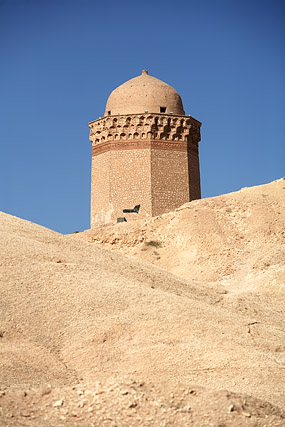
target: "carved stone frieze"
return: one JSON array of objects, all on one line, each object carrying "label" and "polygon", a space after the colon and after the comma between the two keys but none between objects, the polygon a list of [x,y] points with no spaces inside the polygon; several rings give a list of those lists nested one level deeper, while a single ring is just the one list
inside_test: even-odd
[{"label": "carved stone frieze", "polygon": [[101,143],[97,144],[93,144],[92,151],[92,156],[96,156],[105,152],[119,150],[133,150],[146,149],[159,150],[186,151],[190,150],[198,154],[198,150],[197,146],[192,143],[188,144],[187,142],[183,141],[173,141],[153,140],[149,140],[138,140],[116,141],[107,141],[103,144]]},{"label": "carved stone frieze", "polygon": [[111,141],[122,141],[127,140],[131,141],[140,140],[181,141],[197,144],[200,140],[200,129],[201,123],[190,116],[179,116],[163,114],[153,114],[145,113],[143,114],[120,115],[104,117],[89,123],[90,133],[90,141],[95,145]]}]

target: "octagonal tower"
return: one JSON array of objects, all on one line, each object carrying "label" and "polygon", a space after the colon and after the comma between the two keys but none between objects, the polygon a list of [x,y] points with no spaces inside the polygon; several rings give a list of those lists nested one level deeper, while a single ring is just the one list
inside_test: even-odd
[{"label": "octagonal tower", "polygon": [[[128,81],[117,88],[111,93],[107,102],[104,117],[89,123],[92,146],[91,207],[91,228],[101,224],[115,222],[120,218],[130,220],[155,216],[172,210],[189,201],[201,198],[198,144],[200,140],[200,130],[201,122],[190,116],[185,115],[181,98],[175,89],[158,79],[148,75],[148,71],[144,70],[141,75]],[[123,210],[131,210],[136,206],[140,207],[133,212],[123,213]]]}]

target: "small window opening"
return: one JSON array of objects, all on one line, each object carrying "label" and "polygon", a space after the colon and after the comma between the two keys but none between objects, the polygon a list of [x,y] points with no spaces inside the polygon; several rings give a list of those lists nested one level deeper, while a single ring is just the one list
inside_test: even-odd
[{"label": "small window opening", "polygon": [[166,107],[160,107],[160,113],[165,113],[166,111]]},{"label": "small window opening", "polygon": [[108,115],[111,115],[111,111],[108,111]]}]

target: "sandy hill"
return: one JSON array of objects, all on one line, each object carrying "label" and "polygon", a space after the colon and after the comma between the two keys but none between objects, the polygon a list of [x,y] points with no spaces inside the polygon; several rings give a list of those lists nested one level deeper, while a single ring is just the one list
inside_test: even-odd
[{"label": "sandy hill", "polygon": [[184,279],[198,280],[200,282],[221,284],[239,292],[243,291],[267,289],[268,292],[278,292],[285,289],[284,265],[285,221],[285,179],[281,179],[268,184],[249,188],[244,188],[237,192],[211,198],[193,201],[182,206],[174,211],[146,221],[138,221],[102,227],[77,234],[79,238],[102,245],[128,255],[134,256],[157,265]]},{"label": "sandy hill", "polygon": [[[215,198],[192,202],[171,213],[143,222],[120,224],[71,236],[64,236],[42,227],[6,214],[0,213],[1,250],[0,351],[0,424],[14,426],[34,425],[109,426],[214,425],[235,426],[284,425],[285,390],[284,385],[285,350],[284,329],[284,251],[284,181],[280,180],[274,183]],[[106,250],[103,244],[115,250]]]}]

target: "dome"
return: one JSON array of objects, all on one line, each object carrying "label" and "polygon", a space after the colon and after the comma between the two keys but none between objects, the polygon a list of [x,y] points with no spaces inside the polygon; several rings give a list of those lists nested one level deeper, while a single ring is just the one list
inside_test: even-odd
[{"label": "dome", "polygon": [[115,89],[109,96],[106,106],[105,116],[109,115],[126,114],[135,114],[147,112],[152,113],[172,113],[176,115],[185,115],[181,98],[177,91],[172,87],[164,82],[154,77],[148,75],[147,71],[143,70],[141,75],[129,80]]}]

